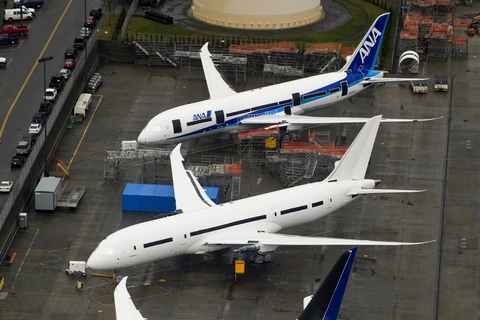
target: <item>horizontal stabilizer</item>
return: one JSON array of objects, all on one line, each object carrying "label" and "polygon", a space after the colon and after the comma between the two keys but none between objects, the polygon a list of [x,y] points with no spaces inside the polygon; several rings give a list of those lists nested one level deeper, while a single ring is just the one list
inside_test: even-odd
[{"label": "horizontal stabilizer", "polygon": [[425,81],[430,79],[428,78],[369,78],[371,79],[366,79],[361,82],[361,84],[374,84],[379,83],[398,82],[402,82],[421,81]]},{"label": "horizontal stabilizer", "polygon": [[389,194],[408,193],[418,193],[427,191],[425,190],[412,190],[392,189],[360,189],[347,193],[348,196],[358,195],[379,194]]},{"label": "horizontal stabilizer", "polygon": [[238,245],[267,246],[317,246],[330,245],[355,246],[397,246],[418,245],[430,243],[436,241],[418,242],[395,242],[383,241],[365,240],[349,239],[318,237],[312,237],[291,235],[272,233],[247,231],[242,233],[226,233],[217,235],[213,235],[204,243],[208,245],[233,246]]},{"label": "horizontal stabilizer", "polygon": [[[365,123],[372,118],[350,117],[318,117],[310,116],[288,115],[259,115],[261,116],[243,119],[238,124],[267,125],[279,126],[291,124],[302,125],[300,124],[309,125],[314,125],[350,123]],[[385,118],[381,118],[380,122],[396,123],[419,122],[423,122],[437,120],[444,117],[435,117],[437,118],[415,119]]]}]

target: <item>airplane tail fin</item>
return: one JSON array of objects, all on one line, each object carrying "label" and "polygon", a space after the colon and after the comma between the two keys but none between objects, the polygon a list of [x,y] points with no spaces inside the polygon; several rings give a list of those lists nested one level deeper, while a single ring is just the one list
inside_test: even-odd
[{"label": "airplane tail fin", "polygon": [[361,130],[340,161],[335,166],[335,168],[331,174],[327,177],[327,181],[339,181],[360,180],[364,179],[378,130],[382,116],[378,115],[368,120]]},{"label": "airplane tail fin", "polygon": [[352,268],[357,250],[357,248],[354,248],[342,254],[331,271],[327,276],[321,286],[313,296],[298,319],[298,320],[337,319],[341,304]]},{"label": "airplane tail fin", "polygon": [[350,58],[345,65],[340,71],[344,71],[349,70],[363,72],[365,73],[375,68],[376,63],[387,24],[390,13],[384,13],[377,18],[368,31]]}]

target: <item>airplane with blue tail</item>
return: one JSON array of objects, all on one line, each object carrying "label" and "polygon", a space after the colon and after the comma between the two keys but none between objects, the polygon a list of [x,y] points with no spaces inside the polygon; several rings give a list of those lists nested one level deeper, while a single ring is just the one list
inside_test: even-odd
[{"label": "airplane with blue tail", "polygon": [[[138,144],[160,144],[190,140],[221,132],[235,133],[241,130],[249,130],[255,128],[269,128],[279,126],[289,130],[294,130],[306,125],[317,125],[343,123],[362,123],[368,121],[368,118],[344,117],[323,117],[303,116],[304,113],[324,108],[358,94],[373,84],[391,82],[421,80],[417,78],[384,78],[385,71],[374,70],[390,13],[386,13],[379,16],[372,25],[352,55],[348,57],[345,65],[337,72],[322,74],[238,93],[230,87],[216,68],[206,43],[201,49],[200,56],[210,96],[210,99],[180,106],[166,110],[150,120],[137,139]],[[427,121],[435,119],[392,119],[384,118],[381,122],[406,122]]]}]

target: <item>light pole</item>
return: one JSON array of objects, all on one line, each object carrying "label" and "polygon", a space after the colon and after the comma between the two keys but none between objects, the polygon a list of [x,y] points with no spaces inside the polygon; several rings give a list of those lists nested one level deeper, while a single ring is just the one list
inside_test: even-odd
[{"label": "light pole", "polygon": [[[44,176],[47,177],[49,176],[47,162],[47,145],[46,147],[47,139],[47,119],[45,116],[45,120],[43,126],[45,127],[43,128],[44,134],[44,154],[45,158],[44,171]],[[46,88],[46,62],[51,60],[55,57],[51,56],[46,56],[41,58],[37,61],[40,63],[43,63],[44,69],[44,81],[43,100],[45,104],[46,102],[46,98],[45,94]]]},{"label": "light pole", "polygon": [[[85,59],[85,67],[87,67],[88,54],[87,45],[88,39],[86,36],[87,34],[85,30],[84,35],[84,41]],[[88,1],[84,0],[84,26],[85,28],[85,24],[87,17],[87,2]]]}]

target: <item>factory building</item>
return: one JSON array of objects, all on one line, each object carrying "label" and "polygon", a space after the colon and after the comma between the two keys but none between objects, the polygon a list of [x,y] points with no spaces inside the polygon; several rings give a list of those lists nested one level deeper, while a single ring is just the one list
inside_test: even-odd
[{"label": "factory building", "polygon": [[240,29],[267,30],[292,28],[311,24],[322,19],[323,12],[320,0],[300,0],[296,1],[284,0],[192,0],[191,13],[194,18],[210,24],[224,27]]}]

